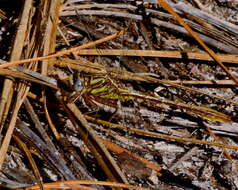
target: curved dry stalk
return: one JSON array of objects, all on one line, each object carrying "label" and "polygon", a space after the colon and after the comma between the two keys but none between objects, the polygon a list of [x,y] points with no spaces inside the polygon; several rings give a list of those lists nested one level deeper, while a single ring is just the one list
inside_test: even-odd
[{"label": "curved dry stalk", "polygon": [[44,190],[42,178],[35,162],[30,152],[30,151],[24,142],[22,142],[22,141],[18,136],[14,135],[13,136],[14,140],[15,140],[20,148],[21,149],[23,150],[27,157],[33,170],[35,176],[38,184],[41,190]]},{"label": "curved dry stalk", "polygon": [[57,140],[60,140],[61,136],[57,130],[50,116],[47,106],[46,98],[43,98],[43,104],[46,118],[51,129],[54,135]]},{"label": "curved dry stalk", "polygon": [[[45,14],[49,16],[47,16],[47,21],[45,34],[44,41],[43,56],[51,54],[54,52],[55,52],[56,40],[56,35],[59,19],[59,14],[60,10],[61,2],[60,0],[55,0],[57,1],[51,1],[51,2],[48,9],[45,9]],[[49,125],[53,133],[57,140],[61,139],[60,138],[60,135],[56,129],[52,121],[49,113],[48,110],[46,102],[47,102],[46,93],[45,89],[43,89],[42,93],[43,101],[44,99],[43,106],[45,115]],[[41,66],[41,74],[43,75],[47,75],[48,73],[48,65],[51,60],[43,60]],[[49,11],[49,12],[46,11],[50,10]]]}]

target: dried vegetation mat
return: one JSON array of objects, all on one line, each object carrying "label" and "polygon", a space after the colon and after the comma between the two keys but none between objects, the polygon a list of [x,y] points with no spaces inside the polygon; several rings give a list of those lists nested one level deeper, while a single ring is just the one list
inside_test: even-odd
[{"label": "dried vegetation mat", "polygon": [[15,9],[15,14],[5,8],[0,11],[1,22],[0,61],[1,88],[0,111],[0,188],[33,190],[40,189],[182,189],[238,189],[238,99],[237,95],[238,89],[238,5],[237,1],[219,0],[214,1],[204,0],[128,0],[104,1],[82,0],[24,0]]}]

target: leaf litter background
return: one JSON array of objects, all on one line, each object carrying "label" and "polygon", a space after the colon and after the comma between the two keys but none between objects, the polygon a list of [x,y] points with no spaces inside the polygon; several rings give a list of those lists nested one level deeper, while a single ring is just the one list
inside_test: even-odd
[{"label": "leaf litter background", "polygon": [[[238,189],[237,154],[237,117],[238,105],[236,84],[230,80],[221,68],[208,57],[193,38],[159,5],[154,1],[90,1],[70,0],[59,6],[57,1],[36,2],[28,0],[29,15],[24,23],[21,17],[25,13],[17,8],[23,6],[22,10],[27,10],[27,2],[14,6],[2,6],[1,19],[1,62],[44,56],[64,49],[68,49],[95,41],[125,29],[123,34],[101,44],[92,46],[90,50],[81,50],[46,61],[32,62],[24,67],[42,74],[42,78],[18,68],[1,71],[2,98],[9,104],[1,102],[1,107],[10,104],[9,111],[1,114],[1,136],[2,142],[12,123],[14,130],[11,142],[4,157],[4,162],[1,168],[0,183],[3,188],[18,189],[38,183],[39,187],[43,190],[43,183],[76,179],[98,181],[113,181],[157,189]],[[226,65],[232,74],[237,77],[237,43],[238,5],[236,1],[214,1],[192,0],[170,2],[170,4],[200,36],[205,43],[213,50]],[[74,104],[89,122],[85,124],[76,116],[74,108],[67,105],[67,99],[74,93],[70,85],[69,76],[77,70],[95,76],[100,72],[105,77],[109,76],[121,88],[149,96],[165,98],[177,103],[211,108],[225,114],[232,119],[228,122],[220,122],[179,107],[162,104],[156,104],[145,99],[121,100],[116,105],[117,109],[108,105],[109,99],[99,103],[97,107],[90,104],[88,99],[79,99]],[[113,157],[107,157],[106,152],[101,152],[97,141],[105,145]],[[120,173],[111,178],[102,163],[106,162],[112,173]],[[88,124],[93,133],[82,131],[78,128]],[[17,33],[23,25],[18,24],[25,23],[26,29],[22,35]],[[129,50],[158,50],[152,57],[152,51],[130,52]],[[82,188],[70,182],[67,187],[78,189]],[[20,35],[22,43],[22,51],[16,42]],[[100,154],[104,161],[96,157],[92,147]],[[92,185],[93,189],[105,189],[100,185]],[[13,116],[17,107],[15,124]],[[229,145],[222,149],[221,144]],[[195,54],[186,54],[186,52],[195,52]],[[3,91],[9,88],[9,94]],[[174,55],[175,51],[183,52]],[[5,82],[10,78],[11,82]],[[115,169],[115,165],[120,167]]]}]

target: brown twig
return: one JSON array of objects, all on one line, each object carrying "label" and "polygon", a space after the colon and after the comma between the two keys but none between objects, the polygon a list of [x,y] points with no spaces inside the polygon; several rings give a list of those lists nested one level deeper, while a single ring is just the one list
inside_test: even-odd
[{"label": "brown twig", "polygon": [[0,65],[0,69],[12,66],[21,64],[26,63],[32,62],[45,60],[55,58],[78,51],[78,50],[88,48],[93,47],[98,44],[105,42],[109,40],[111,40],[119,36],[120,35],[124,34],[125,30],[122,30],[122,31],[115,33],[99,40],[93,41],[95,42],[90,42],[86,44],[80,45],[81,46],[71,48],[67,50],[63,50],[51,55],[44,56],[35,58],[21,60],[17,61],[13,61],[3,65]]}]

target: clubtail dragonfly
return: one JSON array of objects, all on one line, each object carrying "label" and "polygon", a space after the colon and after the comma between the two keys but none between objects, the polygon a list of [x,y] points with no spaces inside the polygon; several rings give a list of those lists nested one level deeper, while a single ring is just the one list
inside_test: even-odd
[{"label": "clubtail dragonfly", "polygon": [[73,85],[76,93],[69,98],[68,102],[71,103],[75,102],[79,97],[83,99],[88,105],[93,106],[97,106],[97,102],[98,103],[113,107],[116,107],[118,101],[135,100],[142,100],[149,103],[154,106],[165,105],[178,108],[186,111],[186,112],[194,114],[208,120],[212,121],[227,122],[231,121],[231,117],[227,115],[210,108],[205,107],[186,104],[185,103],[175,102],[161,97],[153,96],[146,95],[121,88],[113,78],[108,75],[96,74],[92,74],[86,73],[82,71],[76,73],[75,81]]}]

